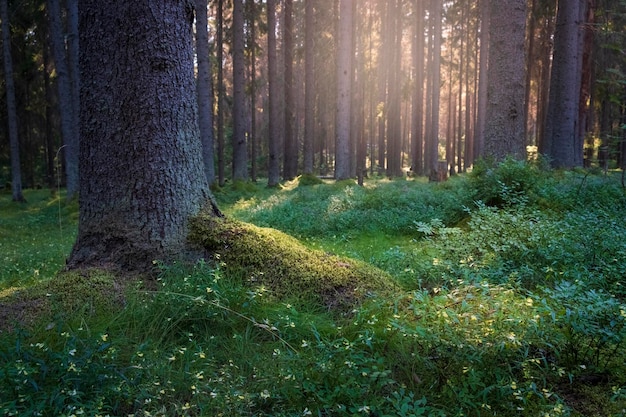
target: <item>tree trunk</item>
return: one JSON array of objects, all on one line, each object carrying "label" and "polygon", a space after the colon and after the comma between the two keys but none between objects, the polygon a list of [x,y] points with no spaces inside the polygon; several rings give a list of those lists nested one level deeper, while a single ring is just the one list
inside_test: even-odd
[{"label": "tree trunk", "polygon": [[335,160],[335,178],[339,180],[350,178],[350,142],[351,108],[352,60],[353,13],[352,0],[340,0],[340,6],[337,63],[337,106]]},{"label": "tree trunk", "polygon": [[17,116],[14,81],[13,74],[13,66],[11,52],[11,31],[9,22],[8,5],[8,0],[0,0],[0,13],[3,48],[6,98],[8,125],[9,130],[8,133],[10,146],[11,176],[12,200],[18,202],[25,202],[22,192],[22,178],[21,173]]},{"label": "tree trunk", "polygon": [[245,100],[245,61],[244,56],[245,52],[244,31],[244,7],[243,0],[234,0],[233,5],[233,20],[232,24],[233,36],[233,48],[232,52],[233,68],[233,106],[232,110],[233,120],[233,133],[232,137],[233,157],[232,163],[233,181],[248,181],[248,161],[246,135]]},{"label": "tree trunk", "polygon": [[198,118],[200,137],[201,138],[204,170],[208,183],[212,185],[215,181],[214,152],[213,115],[213,96],[209,38],[208,33],[207,0],[195,0],[196,18],[196,37],[197,83]]},{"label": "tree trunk", "polygon": [[520,159],[525,159],[526,153],[524,105],[525,89],[525,42],[526,0],[500,0],[490,2],[489,63],[488,67],[487,104],[486,121],[484,135],[484,148],[485,156],[500,160],[508,156]]},{"label": "tree trunk", "polygon": [[314,160],[315,124],[315,56],[314,52],[315,32],[315,0],[309,0],[305,2],[305,90],[304,139],[303,156],[304,174],[313,174]]},{"label": "tree trunk", "polygon": [[486,120],[487,104],[488,71],[489,49],[490,16],[489,11],[489,0],[479,0],[479,6],[481,26],[480,27],[480,39],[478,87],[477,109],[474,148],[474,159],[484,156],[484,137]]},{"label": "tree trunk", "polygon": [[279,159],[278,142],[280,133],[278,91],[278,85],[276,41],[276,0],[267,0],[267,7],[268,33],[268,77],[269,101],[269,135],[268,146],[269,150],[268,161],[268,186],[273,187],[277,186],[279,182]]},{"label": "tree trunk", "polygon": [[203,169],[201,147],[198,131],[193,60],[193,10],[190,3],[161,0],[141,0],[109,3],[98,0],[81,0],[79,7],[80,42],[81,46],[80,69],[82,74],[89,74],[81,89],[81,124],[79,218],[78,236],[68,263],[70,269],[96,266],[146,271],[156,259],[169,260],[181,257],[188,252],[187,237],[188,219],[209,202],[215,215],[220,215],[213,201]]},{"label": "tree trunk", "polygon": [[417,175],[423,175],[423,117],[424,105],[423,101],[424,67],[424,12],[422,0],[414,0],[415,19],[413,23],[414,31],[412,42],[412,60],[414,85],[412,90],[413,94],[412,99],[412,124],[411,138],[412,160],[411,169]]},{"label": "tree trunk", "polygon": [[559,0],[558,7],[556,29],[554,39],[554,48],[546,126],[545,139],[553,167],[566,168],[582,165],[582,142],[579,136],[580,111],[579,113],[581,88],[583,53],[583,29],[581,23],[581,18],[586,12],[586,0]]},{"label": "tree trunk", "polygon": [[221,188],[225,183],[225,147],[224,116],[225,99],[223,54],[224,50],[223,43],[224,22],[223,21],[223,0],[217,0],[217,32],[216,36],[217,44],[217,86],[218,90],[217,97],[217,133],[218,183]]},{"label": "tree trunk", "polygon": [[59,107],[65,158],[67,186],[67,197],[72,198],[78,190],[79,184],[79,136],[77,120],[73,115],[78,114],[78,103],[74,103],[73,97],[74,91],[64,41],[59,0],[47,0],[50,23],[50,36],[57,76],[57,82],[59,93]]},{"label": "tree trunk", "polygon": [[438,168],[439,126],[440,100],[440,91],[441,73],[440,75],[441,58],[442,16],[442,4],[441,0],[431,0],[432,26],[433,30],[432,37],[432,55],[433,59],[430,64],[432,80],[432,85],[431,96],[432,102],[430,126],[429,132],[430,134],[430,144],[428,158],[431,174],[436,173]]},{"label": "tree trunk", "polygon": [[291,180],[295,178],[297,174],[298,160],[298,151],[297,140],[294,136],[294,106],[295,108],[293,85],[293,0],[284,0],[284,18],[283,42],[284,64],[284,101],[285,105],[284,112],[284,151],[283,178],[286,180]]}]

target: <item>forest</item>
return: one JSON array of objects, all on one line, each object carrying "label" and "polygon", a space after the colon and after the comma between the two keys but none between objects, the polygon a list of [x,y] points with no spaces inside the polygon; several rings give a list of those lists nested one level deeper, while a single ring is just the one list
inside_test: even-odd
[{"label": "forest", "polygon": [[624,66],[626,3],[616,0],[266,0],[216,0],[105,2],[98,0],[0,0],[3,57],[0,113],[0,267],[0,410],[4,415],[117,416],[626,416],[626,242],[626,96]]}]

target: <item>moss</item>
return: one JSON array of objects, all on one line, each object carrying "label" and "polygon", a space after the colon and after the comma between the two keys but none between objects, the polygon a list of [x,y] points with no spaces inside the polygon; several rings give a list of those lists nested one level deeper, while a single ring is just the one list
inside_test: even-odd
[{"label": "moss", "polygon": [[316,176],[312,174],[304,174],[298,178],[298,185],[301,186],[308,186],[322,184],[323,180]]},{"label": "moss", "polygon": [[392,278],[382,271],[359,261],[328,254],[324,252],[307,248],[296,239],[274,229],[264,228],[226,218],[217,218],[209,214],[201,214],[192,220],[190,230],[190,238],[193,243],[201,245],[209,254],[220,261],[227,273],[237,276],[263,286],[278,299],[312,301],[317,301],[327,308],[343,312],[347,311],[370,293],[384,294],[392,291],[394,287]]},{"label": "moss", "polygon": [[124,303],[123,287],[117,283],[115,278],[111,273],[97,269],[61,272],[53,279],[25,288],[8,289],[0,292],[0,331],[7,331],[17,327],[30,327],[55,318],[60,318],[70,320],[95,314],[97,312],[109,312],[121,307]]}]

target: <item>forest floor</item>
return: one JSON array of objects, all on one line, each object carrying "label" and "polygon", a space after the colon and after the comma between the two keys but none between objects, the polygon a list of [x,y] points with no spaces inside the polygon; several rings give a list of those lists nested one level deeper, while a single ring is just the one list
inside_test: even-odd
[{"label": "forest floor", "polygon": [[[213,249],[213,257],[193,265],[156,263],[158,290],[148,290],[139,283],[122,288],[118,278],[105,271],[60,274],[76,235],[77,205],[45,190],[27,190],[27,204],[11,203],[9,194],[0,194],[0,409],[4,415],[222,416],[626,416],[626,239],[626,194],[618,173],[603,174],[587,171],[554,172],[538,165],[507,161],[496,167],[480,166],[472,172],[435,185],[423,179],[367,178],[362,188],[350,181],[313,184],[297,179],[273,190],[259,184],[234,184],[214,191],[221,209],[231,221],[213,238],[200,218],[194,225],[195,238]],[[224,244],[223,235],[247,236],[239,248]]]}]

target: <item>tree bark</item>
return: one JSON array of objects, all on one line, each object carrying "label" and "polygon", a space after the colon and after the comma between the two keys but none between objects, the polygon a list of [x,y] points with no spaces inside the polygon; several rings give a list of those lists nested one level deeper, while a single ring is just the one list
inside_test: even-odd
[{"label": "tree bark", "polygon": [[490,22],[487,97],[487,104],[484,135],[484,152],[486,157],[490,157],[496,160],[501,160],[508,156],[519,159],[525,159],[526,152],[524,104],[525,92],[525,37],[526,15],[526,0],[500,0],[490,2]]},{"label": "tree bark", "polygon": [[480,34],[480,39],[478,87],[477,109],[474,148],[474,158],[477,159],[484,156],[484,137],[486,120],[487,104],[488,71],[489,49],[490,16],[489,11],[489,0],[479,0],[479,10],[481,19]]},{"label": "tree bark", "polygon": [[268,146],[269,150],[268,161],[268,186],[273,187],[277,186],[279,182],[279,160],[278,141],[280,133],[279,130],[278,83],[276,45],[276,0],[267,0],[267,7],[268,33],[268,77],[269,101],[269,133]]},{"label": "tree bark", "polygon": [[315,0],[309,0],[305,2],[305,92],[304,137],[303,156],[304,174],[313,174],[314,160],[315,124],[315,76],[314,72],[315,68],[314,38],[315,30]]},{"label": "tree bark", "polygon": [[412,111],[411,150],[412,160],[411,169],[417,175],[423,175],[423,125],[424,99],[423,95],[424,83],[424,12],[422,0],[413,0],[415,15],[413,25],[414,31],[412,41],[412,64],[413,68]]},{"label": "tree bark", "polygon": [[340,0],[339,32],[339,36],[337,66],[337,106],[335,158],[335,179],[340,180],[350,178],[350,138],[351,116],[352,59],[353,13],[352,0]]},{"label": "tree bark", "polygon": [[78,114],[78,103],[75,103],[73,98],[77,89],[73,83],[64,43],[61,16],[61,11],[59,0],[48,0],[48,13],[50,21],[50,36],[57,75],[57,82],[59,94],[59,107],[65,158],[67,197],[72,198],[78,190],[79,186],[79,134],[76,114]]},{"label": "tree bark", "polygon": [[284,112],[284,151],[283,178],[286,180],[292,180],[297,176],[298,160],[298,149],[297,140],[294,134],[294,106],[295,108],[293,85],[293,0],[285,0],[284,3],[283,19],[284,23],[283,40],[284,66],[284,101],[285,105]]},{"label": "tree bark", "polygon": [[554,48],[545,134],[546,147],[549,151],[552,167],[567,168],[582,165],[582,142],[579,129],[580,115],[579,111],[582,75],[583,51],[583,34],[581,18],[586,12],[586,0],[559,0],[558,6],[556,27],[554,39]]},{"label": "tree bark", "polygon": [[223,21],[223,0],[217,0],[217,32],[216,36],[217,44],[217,86],[218,90],[217,95],[217,133],[218,183],[221,188],[225,183],[225,154],[224,150],[225,146],[224,117],[225,97],[223,55],[224,50],[223,43],[224,22]]},{"label": "tree bark", "polygon": [[193,62],[192,3],[161,0],[138,0],[131,2],[103,2],[99,0],[81,0],[79,6],[80,48],[80,72],[88,75],[81,89],[81,124],[79,218],[78,236],[68,262],[70,268],[99,266],[128,270],[147,270],[155,259],[168,260],[179,258],[188,253],[187,234],[189,217],[197,213],[204,204],[211,204],[214,215],[220,214],[213,201],[203,169],[197,121],[197,106]]},{"label": "tree bark", "polygon": [[25,202],[22,191],[22,178],[21,173],[17,115],[15,93],[15,88],[13,74],[13,65],[11,51],[11,31],[9,22],[8,5],[8,0],[0,0],[0,13],[4,61],[5,83],[8,126],[8,132],[10,147],[11,173],[11,178],[12,200],[16,202]]},{"label": "tree bark", "polygon": [[202,146],[202,150],[204,170],[208,183],[212,185],[215,181],[214,150],[213,116],[213,99],[212,76],[210,57],[211,52],[208,33],[207,0],[195,0],[196,18],[196,36],[197,84],[198,117],[199,129]]},{"label": "tree bark", "polygon": [[244,32],[244,7],[243,0],[233,0],[233,21],[232,25],[233,33],[233,48],[232,52],[233,68],[233,106],[232,110],[233,120],[233,133],[232,137],[233,157],[232,163],[233,177],[233,181],[248,181],[248,161],[246,135],[245,104],[245,64],[244,55],[245,51]]}]

